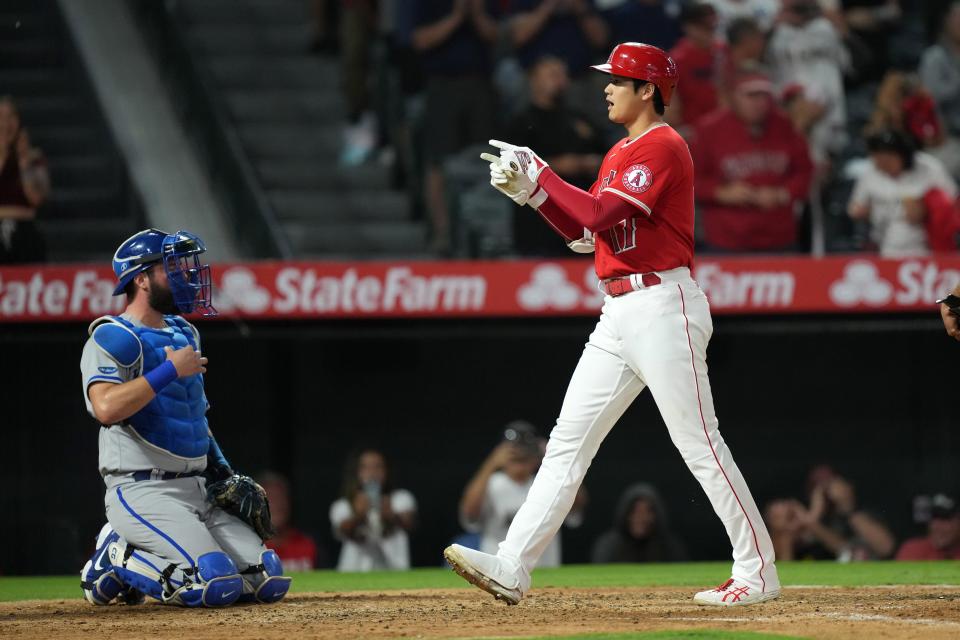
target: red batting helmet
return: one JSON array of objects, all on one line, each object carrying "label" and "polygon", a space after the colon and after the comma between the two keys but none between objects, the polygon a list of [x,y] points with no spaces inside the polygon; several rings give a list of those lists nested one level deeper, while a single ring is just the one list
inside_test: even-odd
[{"label": "red batting helmet", "polygon": [[653,83],[659,88],[664,104],[669,105],[678,77],[677,65],[664,51],[657,47],[641,43],[628,42],[619,44],[612,51],[606,64],[596,65],[590,67],[596,70],[614,75],[643,80]]}]

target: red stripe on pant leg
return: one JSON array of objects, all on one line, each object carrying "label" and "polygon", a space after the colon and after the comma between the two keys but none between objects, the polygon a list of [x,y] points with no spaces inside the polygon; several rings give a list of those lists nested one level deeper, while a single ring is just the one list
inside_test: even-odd
[{"label": "red stripe on pant leg", "polygon": [[714,458],[718,466],[747,521],[751,531],[756,549],[761,562],[760,577],[762,585],[762,592],[765,592],[765,581],[762,575],[765,565],[762,554],[760,551],[758,542],[754,527],[727,475],[721,464],[714,448],[708,434],[702,410],[702,402],[700,394],[699,382],[696,369],[694,352],[689,331],[689,323],[685,311],[685,302],[681,285],[678,284],[678,291],[680,291],[682,312],[685,323],[685,329],[691,354],[691,361],[696,385],[699,411],[705,436]]}]

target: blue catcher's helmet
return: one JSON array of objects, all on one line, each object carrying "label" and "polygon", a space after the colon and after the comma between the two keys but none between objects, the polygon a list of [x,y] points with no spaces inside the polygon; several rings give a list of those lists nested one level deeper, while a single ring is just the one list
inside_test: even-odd
[{"label": "blue catcher's helmet", "polygon": [[128,283],[139,273],[143,272],[155,263],[162,260],[162,242],[168,236],[167,232],[151,228],[137,233],[123,242],[114,254],[112,264],[118,283],[112,295],[120,295]]},{"label": "blue catcher's helmet", "polygon": [[163,264],[175,303],[182,314],[197,311],[206,316],[217,315],[212,305],[212,291],[210,267],[200,262],[199,255],[206,251],[205,245],[199,237],[185,230],[180,230],[172,234],[156,229],[147,229],[132,236],[122,243],[113,256],[113,268],[118,281],[113,295],[120,295],[128,283],[138,274],[159,263]]}]

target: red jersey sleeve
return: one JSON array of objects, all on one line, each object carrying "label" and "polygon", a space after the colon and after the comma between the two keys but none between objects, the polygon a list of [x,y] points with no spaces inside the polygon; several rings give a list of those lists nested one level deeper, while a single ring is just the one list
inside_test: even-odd
[{"label": "red jersey sleeve", "polygon": [[672,182],[672,174],[677,170],[679,163],[673,150],[663,143],[655,142],[643,144],[639,144],[622,158],[618,165],[614,178],[601,188],[598,195],[611,194],[635,206],[647,216],[653,216],[658,199],[668,189]]},{"label": "red jersey sleeve", "polygon": [[547,167],[542,173],[539,181],[540,193],[547,196],[537,207],[541,215],[557,230],[569,240],[581,237],[583,228],[594,232],[605,230],[625,218],[633,217],[636,213],[635,206],[610,194],[593,195],[565,182]]}]

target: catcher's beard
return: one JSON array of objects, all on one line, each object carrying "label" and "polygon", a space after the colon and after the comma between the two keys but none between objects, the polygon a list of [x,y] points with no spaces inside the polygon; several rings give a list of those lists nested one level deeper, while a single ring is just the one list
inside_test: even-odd
[{"label": "catcher's beard", "polygon": [[172,291],[169,286],[159,286],[151,271],[148,275],[151,285],[148,297],[148,302],[151,307],[158,312],[165,315],[177,315],[180,311],[175,302]]}]

